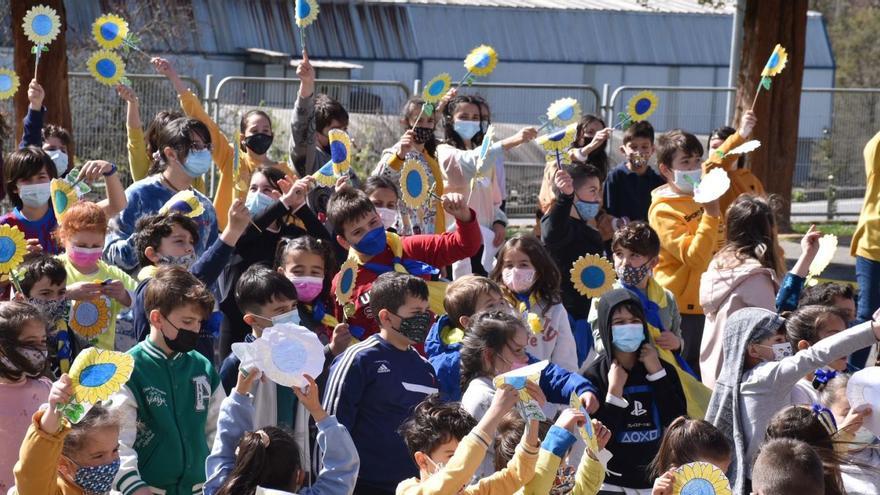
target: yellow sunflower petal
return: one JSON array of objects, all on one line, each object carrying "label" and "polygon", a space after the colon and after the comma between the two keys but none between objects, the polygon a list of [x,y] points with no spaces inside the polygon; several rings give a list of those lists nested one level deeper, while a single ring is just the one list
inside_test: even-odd
[{"label": "yellow sunflower petal", "polygon": [[358,271],[358,265],[357,260],[353,257],[349,257],[341,267],[339,274],[339,279],[336,290],[336,297],[339,304],[344,305],[350,302],[356,282]]},{"label": "yellow sunflower petal", "polygon": [[109,49],[115,49],[122,45],[126,36],[128,35],[129,29],[128,23],[120,16],[113,14],[104,14],[96,19],[92,26],[92,33],[94,38],[102,48]]},{"label": "yellow sunflower petal", "polygon": [[71,183],[64,179],[52,179],[50,186],[50,196],[53,208],[56,218],[59,222],[68,209],[79,200],[77,190]]},{"label": "yellow sunflower petal", "polygon": [[306,27],[316,20],[320,10],[317,0],[296,0],[295,5],[295,21],[297,25],[302,28]]},{"label": "yellow sunflower petal", "polygon": [[603,257],[596,255],[587,255],[579,258],[573,265],[570,271],[571,280],[576,290],[585,297],[591,298],[598,297],[611,290],[614,281],[616,277],[613,265]]},{"label": "yellow sunflower petal", "polygon": [[108,330],[110,309],[108,301],[103,297],[99,297],[91,300],[75,301],[70,311],[69,322],[70,328],[85,338],[90,340],[104,333]]},{"label": "yellow sunflower petal", "polygon": [[344,131],[337,129],[329,130],[328,136],[330,148],[330,152],[334,175],[339,176],[347,174],[351,166],[351,158],[352,144],[349,135]]},{"label": "yellow sunflower petal", "polygon": [[9,225],[2,225],[0,228],[0,273],[10,273],[21,264],[27,251],[27,244],[23,233],[19,228]]},{"label": "yellow sunflower petal", "polygon": [[192,190],[187,189],[177,193],[168,200],[160,209],[160,213],[164,214],[173,211],[182,213],[191,218],[196,218],[201,216],[205,211],[204,207]]},{"label": "yellow sunflower petal", "polygon": [[80,353],[72,365],[69,374],[73,384],[73,395],[77,402],[87,402],[93,404],[102,401],[106,401],[111,395],[119,390],[129,379],[134,367],[133,357],[125,353],[99,349],[92,347]]},{"label": "yellow sunflower petal", "polygon": [[60,31],[60,19],[55,10],[41,4],[30,9],[26,14],[22,25],[26,36],[30,41],[36,45],[46,45],[52,42],[56,38]]},{"label": "yellow sunflower petal", "polygon": [[451,77],[448,73],[442,73],[435,77],[424,85],[422,96],[427,103],[435,104],[440,101],[450,88],[452,84]]},{"label": "yellow sunflower petal", "polygon": [[633,121],[638,122],[646,120],[656,111],[658,103],[658,98],[652,91],[642,91],[631,98],[628,103],[628,111],[627,112]]},{"label": "yellow sunflower petal", "polygon": [[418,160],[412,159],[408,159],[401,168],[400,177],[400,186],[402,199],[406,205],[412,208],[418,208],[423,206],[429,195],[429,187],[428,178],[423,166]]},{"label": "yellow sunflower petal", "polygon": [[552,153],[555,161],[555,153],[559,153],[564,154],[571,146],[576,136],[577,130],[577,124],[570,124],[563,129],[540,137],[536,140],[538,144],[542,146],[548,153]]},{"label": "yellow sunflower petal", "polygon": [[20,85],[20,80],[16,73],[12,70],[5,68],[0,68],[0,99],[6,99],[15,95]]},{"label": "yellow sunflower petal", "polygon": [[467,70],[474,75],[479,76],[486,76],[492,73],[497,64],[498,60],[497,52],[491,46],[485,45],[480,45],[471,51],[464,60],[464,65]]},{"label": "yellow sunflower petal", "polygon": [[787,63],[788,55],[784,47],[779,44],[777,44],[770,56],[761,74],[762,77],[771,77],[783,71]]},{"label": "yellow sunflower petal", "polygon": [[575,123],[581,118],[581,109],[577,100],[573,98],[561,98],[552,103],[547,110],[547,118],[557,126],[564,126]]},{"label": "yellow sunflower petal", "polygon": [[93,53],[87,61],[88,68],[93,77],[103,84],[110,86],[114,86],[120,83],[121,79],[125,76],[125,65],[119,55],[112,51],[108,50],[100,50]]},{"label": "yellow sunflower petal", "polygon": [[696,462],[682,466],[676,470],[676,474],[673,484],[673,495],[703,495],[707,494],[724,495],[731,495],[729,482],[720,469],[709,463],[701,462]]}]

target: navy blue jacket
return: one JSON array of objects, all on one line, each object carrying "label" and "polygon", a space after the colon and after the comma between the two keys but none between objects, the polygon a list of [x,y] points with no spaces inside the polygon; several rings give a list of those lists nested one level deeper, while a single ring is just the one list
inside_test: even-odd
[{"label": "navy blue jacket", "polygon": [[639,220],[647,222],[647,216],[651,201],[651,191],[665,184],[666,180],[649,166],[644,175],[639,175],[626,167],[626,163],[621,163],[608,173],[604,186],[604,208],[611,215],[618,218],[626,217],[631,221]]}]

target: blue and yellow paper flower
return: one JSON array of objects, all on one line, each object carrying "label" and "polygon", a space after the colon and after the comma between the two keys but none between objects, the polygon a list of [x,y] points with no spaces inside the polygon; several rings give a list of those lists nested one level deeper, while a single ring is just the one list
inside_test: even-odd
[{"label": "blue and yellow paper flower", "polygon": [[186,189],[177,193],[168,200],[160,209],[160,213],[163,214],[173,211],[182,213],[191,218],[196,218],[201,216],[205,211],[204,207],[192,190]]},{"label": "blue and yellow paper flower", "polygon": [[98,50],[91,55],[87,62],[88,68],[93,77],[103,84],[110,86],[114,86],[120,83],[125,75],[125,67],[124,63],[117,53],[109,50]]},{"label": "blue and yellow paper flower", "polygon": [[9,273],[21,264],[27,251],[27,244],[23,232],[17,227],[9,225],[2,225],[0,228],[0,273]]},{"label": "blue and yellow paper flower", "polygon": [[656,111],[658,103],[658,98],[652,91],[642,91],[634,96],[629,100],[627,113],[633,121],[638,122],[646,120]]},{"label": "blue and yellow paper flower", "polygon": [[[489,153],[495,143],[495,125],[489,125],[482,140],[477,162],[477,171],[476,175],[481,176],[485,176],[486,169],[485,164],[489,156]],[[491,164],[494,170],[494,163]]]},{"label": "blue and yellow paper flower", "polygon": [[69,208],[78,201],[78,194],[76,188],[73,187],[71,183],[64,179],[52,179],[50,186],[50,196],[52,200],[52,205],[56,218],[59,222]]},{"label": "blue and yellow paper flower", "polygon": [[788,56],[786,50],[778,43],[774,48],[761,74],[762,77],[773,77],[782,71],[786,67]]},{"label": "blue and yellow paper flower", "polygon": [[134,365],[132,356],[125,353],[98,349],[91,346],[80,353],[72,365],[69,374],[73,384],[73,398],[79,403],[95,404],[109,399],[111,395],[120,390],[130,378]]},{"label": "blue and yellow paper flower", "polygon": [[422,96],[426,103],[435,104],[439,102],[448,91],[452,85],[451,76],[447,73],[443,73],[438,75],[431,80],[424,86]]},{"label": "blue and yellow paper flower", "polygon": [[129,31],[128,23],[120,16],[113,14],[104,14],[95,20],[92,27],[92,33],[94,38],[102,48],[109,49],[113,49],[117,48],[123,44]]},{"label": "blue and yellow paper flower", "polygon": [[296,0],[295,5],[295,23],[301,28],[305,28],[315,21],[320,11],[317,0]]},{"label": "blue and yellow paper flower", "polygon": [[581,118],[581,109],[577,99],[570,98],[562,98],[557,100],[550,105],[547,110],[547,118],[554,126],[565,126],[569,124],[575,123]]},{"label": "blue and yellow paper flower", "polygon": [[349,257],[343,264],[340,269],[339,276],[339,282],[336,289],[336,297],[339,305],[344,306],[350,302],[352,297],[357,278],[358,268],[357,258]]},{"label": "blue and yellow paper flower", "polygon": [[419,161],[415,159],[408,159],[401,168],[400,179],[401,198],[406,205],[415,209],[423,206],[429,195],[429,187],[427,174]]},{"label": "blue and yellow paper flower", "polygon": [[333,164],[333,171],[335,176],[342,176],[349,172],[351,165],[351,153],[352,145],[349,135],[344,131],[337,129],[333,129],[328,132],[331,160]]},{"label": "blue and yellow paper flower", "polygon": [[56,38],[60,31],[60,19],[55,10],[41,4],[30,9],[26,14],[22,24],[26,37],[34,44],[40,46],[49,44]]},{"label": "blue and yellow paper flower", "polygon": [[570,271],[571,279],[575,289],[582,295],[588,298],[598,297],[611,290],[614,281],[616,277],[615,271],[613,265],[604,258],[598,255],[586,255],[577,259],[574,263]]},{"label": "blue and yellow paper flower", "polygon": [[725,475],[718,467],[706,462],[694,462],[680,467],[676,470],[673,485],[673,495],[731,495],[732,492],[729,481]]},{"label": "blue and yellow paper flower", "polygon": [[333,187],[336,181],[336,177],[334,173],[334,165],[331,159],[323,165],[319,170],[312,174],[318,184],[327,187]]},{"label": "blue and yellow paper flower", "polygon": [[485,45],[480,45],[471,51],[464,60],[464,65],[468,72],[477,76],[486,76],[492,73],[497,64],[498,60],[497,52],[491,46]]},{"label": "blue and yellow paper flower", "polygon": [[110,306],[108,300],[104,297],[100,297],[90,300],[86,300],[76,301],[71,309],[69,319],[69,324],[70,328],[80,335],[89,340],[97,337],[107,331],[109,326],[109,320]]},{"label": "blue and yellow paper flower", "polygon": [[577,131],[577,124],[571,124],[560,130],[549,134],[541,136],[537,140],[537,144],[541,145],[547,152],[564,154],[570,147],[574,141]]},{"label": "blue and yellow paper flower", "polygon": [[0,68],[0,99],[6,99],[14,96],[18,89],[20,84],[20,81],[16,73],[12,70],[5,68]]}]

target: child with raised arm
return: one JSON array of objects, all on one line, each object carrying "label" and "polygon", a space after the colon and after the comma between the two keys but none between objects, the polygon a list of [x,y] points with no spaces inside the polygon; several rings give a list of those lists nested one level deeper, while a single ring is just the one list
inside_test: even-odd
[{"label": "child with raised arm", "polygon": [[74,162],[71,145],[72,137],[68,130],[57,125],[49,124],[44,126],[44,117],[47,110],[43,103],[45,96],[45,89],[33,78],[28,86],[27,95],[29,103],[28,111],[23,120],[22,135],[19,150],[31,146],[41,148],[49,155],[55,166],[57,177],[65,177],[72,168]]}]

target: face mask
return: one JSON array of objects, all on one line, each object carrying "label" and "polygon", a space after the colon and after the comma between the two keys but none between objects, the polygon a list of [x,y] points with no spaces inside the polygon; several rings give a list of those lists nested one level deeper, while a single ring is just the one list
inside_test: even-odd
[{"label": "face mask", "polygon": [[785,358],[793,355],[791,343],[787,342],[779,343],[769,346],[772,350],[776,361],[779,361]]},{"label": "face mask", "polygon": [[398,215],[397,210],[385,208],[381,208],[377,207],[376,210],[380,217],[386,230],[394,227],[397,221]]},{"label": "face mask", "polygon": [[600,207],[598,202],[592,202],[577,200],[575,200],[575,207],[579,215],[583,220],[587,220],[595,218],[597,216]]},{"label": "face mask", "polygon": [[441,462],[436,462],[428,456],[425,456],[425,457],[433,467],[433,471],[430,476],[432,476],[442,471],[442,470],[445,466],[445,463]]},{"label": "face mask", "polygon": [[480,130],[480,121],[469,121],[461,120],[455,122],[453,126],[454,130],[463,140],[470,141]]},{"label": "face mask", "polygon": [[50,183],[42,183],[36,184],[23,185],[19,187],[19,196],[24,206],[33,207],[43,206],[49,201],[51,193],[50,188]]},{"label": "face mask", "polygon": [[873,432],[864,427],[860,427],[856,432],[853,439],[853,443],[864,444],[870,444],[874,443],[877,438]]},{"label": "face mask", "polygon": [[208,149],[196,151],[190,151],[190,152],[183,166],[185,173],[192,178],[197,178],[209,172],[213,163],[211,153]]},{"label": "face mask", "polygon": [[52,160],[55,166],[57,173],[58,177],[60,177],[67,171],[68,167],[68,155],[60,149],[57,149],[46,152]]},{"label": "face mask", "polygon": [[483,120],[480,122],[481,128],[481,130],[484,132],[488,130],[488,128],[491,124],[491,122],[487,120]]},{"label": "face mask", "polygon": [[290,324],[300,325],[300,317],[297,309],[296,308],[288,312],[271,318],[273,325]]},{"label": "face mask", "polygon": [[263,213],[272,205],[275,200],[271,197],[259,191],[249,191],[246,196],[245,205],[253,218]]},{"label": "face mask", "polygon": [[71,246],[67,253],[69,258],[75,265],[82,266],[90,266],[95,264],[101,259],[102,253],[102,248],[83,248]]},{"label": "face mask", "polygon": [[245,146],[258,155],[264,155],[269,150],[274,138],[272,135],[259,133],[261,134],[254,134],[245,138]]},{"label": "face mask", "polygon": [[[109,463],[97,466],[81,467],[77,466],[73,482],[89,494],[103,494],[107,493],[111,490],[113,482],[119,469],[121,461],[117,459]],[[71,463],[76,464],[72,460]]]},{"label": "face mask", "polygon": [[502,279],[505,285],[511,290],[517,293],[523,294],[529,291],[534,282],[535,270],[531,268],[505,268],[502,272]]},{"label": "face mask", "polygon": [[413,130],[414,134],[414,138],[415,142],[419,144],[423,144],[429,141],[434,138],[434,129],[426,127],[415,127]]},{"label": "face mask", "polygon": [[631,286],[637,286],[651,273],[650,260],[637,268],[627,264],[622,265],[616,269],[617,276],[621,280],[623,284]]},{"label": "face mask", "polygon": [[29,377],[36,377],[41,375],[45,369],[49,351],[31,346],[21,346],[16,348],[14,352],[18,354],[18,361],[23,364],[18,365],[4,355],[0,355],[0,362],[9,369],[20,373]]},{"label": "face mask", "polygon": [[163,333],[163,338],[167,346],[173,351],[179,353],[187,353],[195,349],[199,336],[199,332],[185,329],[181,329],[175,326],[168,318],[163,315],[163,317],[169,325],[177,331],[177,336],[174,340],[170,339]]},{"label": "face mask", "polygon": [[428,313],[421,313],[405,318],[396,315],[402,320],[397,331],[415,343],[423,343],[428,334],[432,323],[432,316]]},{"label": "face mask", "polygon": [[380,254],[385,250],[387,243],[385,228],[384,225],[376,228],[368,232],[356,243],[353,246],[357,251],[369,256],[374,256]]},{"label": "face mask", "polygon": [[160,255],[158,263],[164,265],[169,265],[180,266],[188,269],[197,260],[195,253],[190,253],[190,254],[179,256],[172,256]]},{"label": "face mask", "polygon": [[68,306],[68,301],[63,299],[59,300],[46,300],[34,298],[28,298],[27,302],[38,309],[43,316],[51,325],[65,317]]},{"label": "face mask", "polygon": [[646,166],[648,162],[647,156],[637,152],[629,154],[629,158],[630,164],[634,167],[632,168],[640,169]]},{"label": "face mask", "polygon": [[324,279],[320,277],[304,276],[293,276],[289,278],[296,288],[297,294],[297,299],[305,303],[310,303],[316,299],[323,289]]},{"label": "face mask", "polygon": [[640,347],[645,338],[643,325],[639,323],[632,324],[612,325],[612,343],[613,347],[623,352],[636,352]]},{"label": "face mask", "polygon": [[674,183],[683,193],[693,193],[696,184],[700,182],[702,176],[702,172],[699,168],[695,170],[687,171],[674,170]]}]

